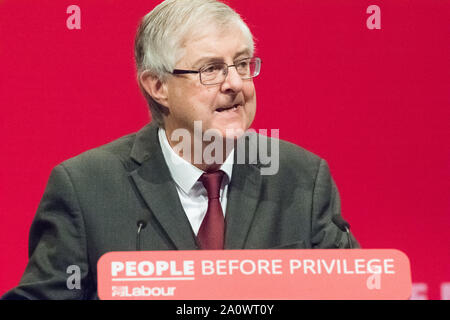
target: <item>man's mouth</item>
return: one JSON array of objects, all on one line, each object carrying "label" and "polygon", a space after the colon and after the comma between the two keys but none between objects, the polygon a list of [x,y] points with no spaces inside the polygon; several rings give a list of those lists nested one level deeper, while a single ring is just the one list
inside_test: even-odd
[{"label": "man's mouth", "polygon": [[228,111],[235,110],[241,105],[237,104],[234,104],[234,105],[226,107],[222,107],[215,110],[215,111],[219,112],[223,112]]}]

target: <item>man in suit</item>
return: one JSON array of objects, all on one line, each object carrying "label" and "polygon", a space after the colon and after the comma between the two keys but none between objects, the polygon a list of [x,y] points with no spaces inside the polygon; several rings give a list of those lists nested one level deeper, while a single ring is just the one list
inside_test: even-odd
[{"label": "man in suit", "polygon": [[[288,248],[344,248],[350,246],[348,238],[333,222],[333,217],[341,215],[339,195],[325,160],[293,144],[256,135],[244,135],[255,117],[256,99],[253,78],[260,73],[261,61],[254,55],[253,40],[249,29],[237,13],[227,6],[214,0],[166,0],[143,18],[136,37],[135,50],[139,84],[149,103],[153,121],[139,131],[65,161],[53,169],[30,231],[29,262],[19,285],[4,295],[4,299],[97,299],[97,261],[105,252],[137,250],[255,249]],[[252,137],[271,146],[276,145],[270,155],[279,161],[275,174],[262,174],[268,164],[261,161],[259,150],[250,147]],[[212,162],[203,156],[209,144],[202,136],[209,131],[226,145],[232,144],[235,148],[216,148]],[[80,287],[69,288],[67,280],[74,265],[80,273]],[[178,148],[177,138],[183,134],[183,148]],[[201,134],[196,133],[195,123],[201,123]],[[236,148],[240,141],[245,141],[243,149]],[[359,245],[352,236],[353,247]]]}]

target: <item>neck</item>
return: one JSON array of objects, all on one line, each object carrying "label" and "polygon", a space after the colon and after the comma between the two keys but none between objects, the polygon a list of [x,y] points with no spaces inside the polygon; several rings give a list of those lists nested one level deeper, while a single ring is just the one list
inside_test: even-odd
[{"label": "neck", "polygon": [[[167,131],[165,133],[170,146],[179,156],[199,169],[206,172],[216,171],[219,170],[222,165],[233,150],[234,144],[222,137],[219,142],[213,139],[212,141],[203,141],[202,137],[197,137],[194,135],[181,136],[181,137],[176,136],[177,139],[173,140],[171,132]],[[227,145],[233,146],[227,148]]]}]

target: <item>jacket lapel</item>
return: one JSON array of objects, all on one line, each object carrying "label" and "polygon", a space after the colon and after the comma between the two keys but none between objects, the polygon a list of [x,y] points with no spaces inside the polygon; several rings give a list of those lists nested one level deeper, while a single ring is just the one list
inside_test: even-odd
[{"label": "jacket lapel", "polygon": [[176,188],[164,159],[159,143],[157,132],[157,126],[152,123],[137,133],[136,140],[131,153],[131,157],[137,162],[141,164],[139,168],[131,172],[130,175],[142,197],[176,248],[182,250],[193,250],[197,248],[194,236],[188,220],[180,202]]},{"label": "jacket lapel", "polygon": [[260,170],[257,166],[248,164],[246,165],[240,165],[234,164],[233,171],[232,180],[229,186],[227,205],[226,220],[225,249],[243,249],[258,203],[261,186],[261,179]]}]

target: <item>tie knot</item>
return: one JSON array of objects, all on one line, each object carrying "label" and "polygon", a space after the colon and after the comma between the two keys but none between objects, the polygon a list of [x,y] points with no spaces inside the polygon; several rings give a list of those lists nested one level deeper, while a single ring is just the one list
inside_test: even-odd
[{"label": "tie knot", "polygon": [[215,199],[219,198],[220,194],[220,189],[224,172],[220,170],[208,173],[204,173],[199,179],[203,184],[206,190],[208,195],[208,199]]}]

